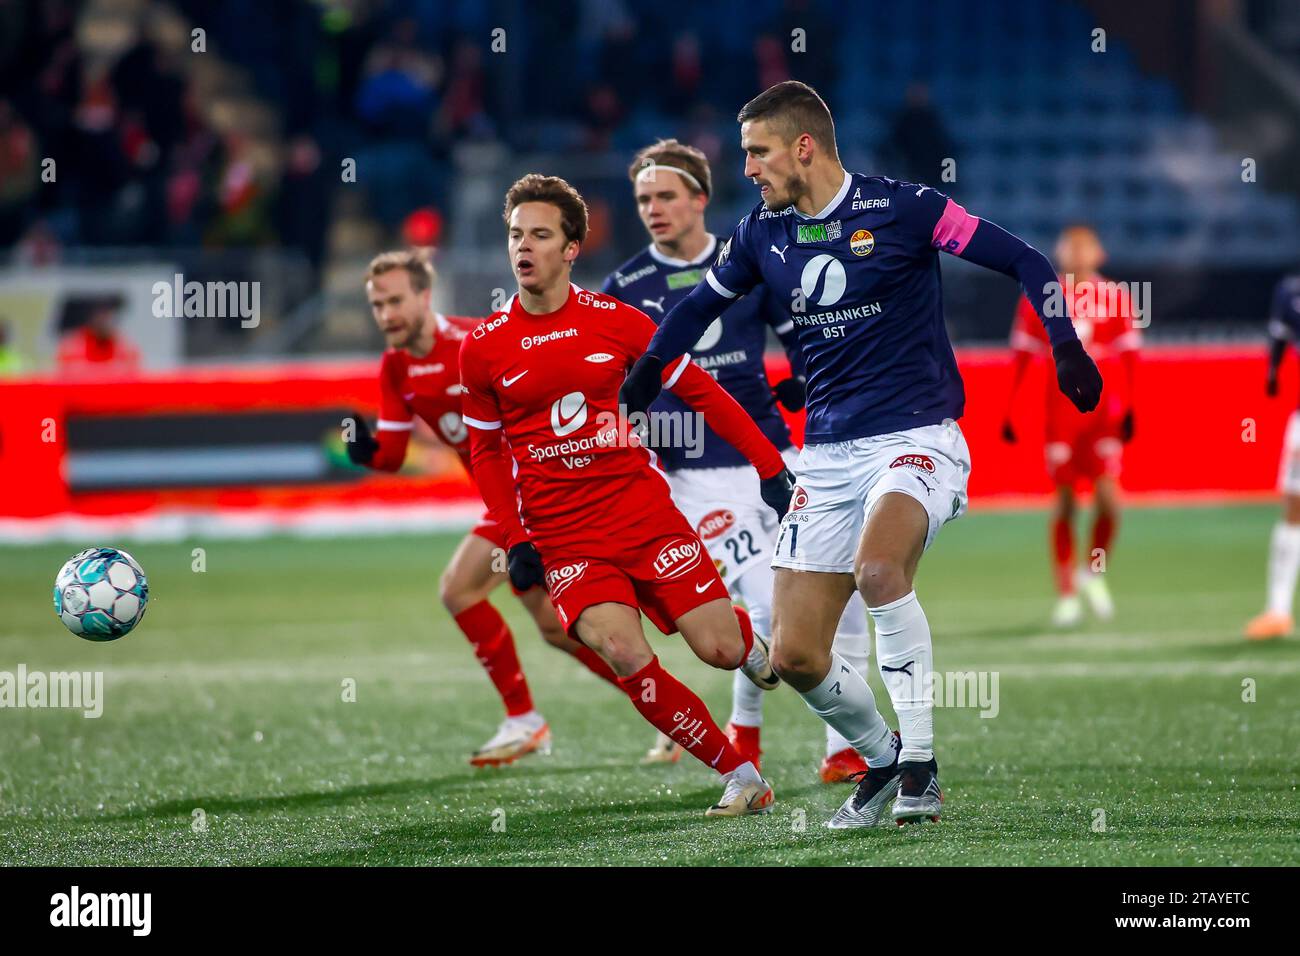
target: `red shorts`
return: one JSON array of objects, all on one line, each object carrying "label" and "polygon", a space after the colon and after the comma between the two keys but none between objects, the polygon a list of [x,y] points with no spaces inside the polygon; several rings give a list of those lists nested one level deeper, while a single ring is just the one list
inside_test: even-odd
[{"label": "red shorts", "polygon": [[1045,448],[1046,465],[1049,477],[1055,485],[1073,487],[1090,483],[1103,476],[1118,478],[1120,473],[1123,447],[1117,423],[1107,418],[1100,418],[1095,422],[1087,422],[1076,427],[1049,430]]},{"label": "red shorts", "polygon": [[729,597],[715,564],[697,534],[676,510],[646,524],[653,529],[646,538],[621,549],[617,555],[605,554],[578,558],[568,553],[550,560],[545,544],[539,545],[545,565],[547,587],[562,624],[571,635],[580,613],[594,605],[611,601],[640,609],[663,634],[676,633],[675,621],[688,612],[715,599]]},{"label": "red shorts", "polygon": [[486,510],[477,524],[472,528],[470,533],[483,538],[501,549],[507,549],[507,544],[504,534],[499,524],[491,518]]}]

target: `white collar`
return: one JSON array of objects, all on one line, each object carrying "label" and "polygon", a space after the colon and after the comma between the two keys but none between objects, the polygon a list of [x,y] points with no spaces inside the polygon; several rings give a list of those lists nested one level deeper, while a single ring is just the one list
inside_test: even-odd
[{"label": "white collar", "polygon": [[663,265],[679,268],[702,264],[712,258],[717,244],[717,237],[709,233],[706,246],[699,256],[692,260],[688,260],[669,257],[660,252],[652,242],[648,248],[651,257]]},{"label": "white collar", "polygon": [[800,218],[814,220],[824,219],[832,213],[845,199],[852,182],[852,175],[845,169],[843,182],[838,192],[826,206],[812,217],[802,214],[796,207],[795,212]]}]

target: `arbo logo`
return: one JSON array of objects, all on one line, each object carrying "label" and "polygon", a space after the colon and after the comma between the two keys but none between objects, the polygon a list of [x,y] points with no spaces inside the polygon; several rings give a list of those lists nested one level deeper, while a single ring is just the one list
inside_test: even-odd
[{"label": "arbo logo", "polygon": [[586,423],[588,415],[586,399],[582,392],[577,391],[566,394],[554,402],[551,409],[551,425],[556,436],[561,438],[578,430]]},{"label": "arbo logo", "polygon": [[843,264],[833,255],[823,253],[815,256],[807,262],[802,271],[800,281],[801,289],[805,297],[823,307],[833,305],[841,299],[846,288],[846,274]]},{"label": "arbo logo", "polygon": [[697,532],[704,540],[709,540],[722,534],[734,525],[736,520],[734,513],[728,509],[719,509],[709,513],[700,521],[697,527]]}]

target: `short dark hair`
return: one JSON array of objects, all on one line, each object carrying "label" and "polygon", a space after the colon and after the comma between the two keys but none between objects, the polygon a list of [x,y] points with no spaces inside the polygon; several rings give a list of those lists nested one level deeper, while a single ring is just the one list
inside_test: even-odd
[{"label": "short dark hair", "polygon": [[522,177],[511,186],[506,194],[503,218],[508,226],[511,213],[515,207],[528,202],[548,203],[558,208],[561,214],[562,227],[566,240],[584,242],[588,231],[588,210],[585,202],[579,192],[562,178],[532,173]]},{"label": "short dark hair", "polygon": [[711,195],[711,174],[707,156],[698,148],[682,143],[674,138],[660,140],[641,149],[636,155],[628,170],[629,177],[635,185],[641,171],[648,166],[660,165],[678,167],[697,180],[698,188],[688,180],[684,180],[689,191],[698,194]]},{"label": "short dark hair", "polygon": [[806,132],[834,158],[838,159],[833,119],[825,102],[811,86],[796,80],[787,80],[772,86],[746,103],[736,117],[739,123],[756,120],[766,120],[787,143]]}]

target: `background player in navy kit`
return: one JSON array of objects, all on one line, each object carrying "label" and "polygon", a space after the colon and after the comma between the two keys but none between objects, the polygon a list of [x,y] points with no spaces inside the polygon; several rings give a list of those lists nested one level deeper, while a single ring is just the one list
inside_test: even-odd
[{"label": "background player in navy kit", "polygon": [[[629,168],[638,212],[653,242],[604,280],[603,292],[635,306],[657,321],[700,282],[716,251],[717,240],[705,227],[704,215],[711,192],[711,172],[704,152],[670,138],[640,149]],[[657,447],[676,505],[698,531],[733,597],[745,603],[756,632],[767,638],[771,634],[772,554],[778,523],[775,513],[761,500],[756,476],[747,459],[706,426],[699,448]],[[692,362],[709,372],[742,406],[792,467],[797,453],[775,400],[793,412],[803,409],[805,401],[802,358],[790,317],[774,304],[766,287],[761,285],[729,306],[691,347]],[[733,707],[726,733],[741,754],[760,767],[763,692],[741,673],[733,681]],[[865,608],[856,594],[846,609],[835,637],[835,649],[860,672],[868,665],[869,645]],[[820,771],[824,782],[842,782],[867,769],[859,754],[828,724],[826,753]],[[763,361],[768,326],[776,332],[791,359],[792,376],[770,387]],[[662,733],[644,762],[676,761],[682,749]],[[674,394],[664,391],[652,406],[652,413],[689,414],[691,409]]]},{"label": "background player in navy kit", "polygon": [[[1060,388],[1082,411],[1091,411],[1100,400],[1101,376],[1078,340],[1068,315],[1047,315],[1045,305],[1057,278],[1044,255],[988,221],[980,220],[928,186],[846,173],[839,161],[831,113],[811,86],[788,80],[755,97],[738,114],[748,176],[761,187],[762,203],[740,222],[702,283],[664,319],[648,350],[629,373],[621,396],[630,411],[643,410],[658,392],[663,362],[684,353],[730,301],[763,282],[790,309],[808,371],[808,418],[796,489],[776,548],[773,663],[809,706],[853,743],[872,768],[830,822],[833,827],[875,826],[890,800],[898,823],[938,817],[942,800],[933,748],[932,651],[929,625],[911,586],[920,557],[943,523],[965,512],[969,456],[956,420],[963,413],[964,390],[942,317],[938,249],[1015,277],[1049,331]],[[830,649],[835,627],[854,587],[863,594],[875,622],[878,667],[900,721],[901,754],[863,677]]]},{"label": "background player in navy kit", "polygon": [[[1254,640],[1264,640],[1282,637],[1294,631],[1293,604],[1297,575],[1300,571],[1300,409],[1291,414],[1285,434],[1278,483],[1283,496],[1283,518],[1275,526],[1271,537],[1268,570],[1266,609],[1246,624],[1245,637]],[[1267,395],[1276,396],[1278,388],[1277,374],[1288,345],[1295,342],[1300,333],[1300,274],[1292,274],[1282,280],[1274,291],[1268,329],[1270,340]]]}]

